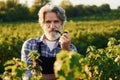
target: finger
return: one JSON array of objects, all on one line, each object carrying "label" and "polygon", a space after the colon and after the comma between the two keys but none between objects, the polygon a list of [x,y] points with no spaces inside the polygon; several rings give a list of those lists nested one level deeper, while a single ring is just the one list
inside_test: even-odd
[{"label": "finger", "polygon": [[66,33],[65,33],[61,36],[66,36],[64,37],[68,38],[68,34]]},{"label": "finger", "polygon": [[60,38],[60,42],[62,43],[66,43],[70,42],[70,38],[65,38],[67,37],[63,36]]},{"label": "finger", "polygon": [[68,32],[66,31],[62,32],[68,34]]},{"label": "finger", "polygon": [[69,39],[71,38],[67,35],[69,34],[64,33],[66,34],[64,34],[60,37],[63,37]]},{"label": "finger", "polygon": [[61,39],[66,40],[70,38],[66,35],[63,35],[62,34]]}]

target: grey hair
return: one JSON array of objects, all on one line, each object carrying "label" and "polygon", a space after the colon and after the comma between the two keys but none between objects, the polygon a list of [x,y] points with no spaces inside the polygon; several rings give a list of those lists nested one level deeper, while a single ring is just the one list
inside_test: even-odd
[{"label": "grey hair", "polygon": [[49,3],[47,4],[40,9],[38,13],[39,19],[39,23],[42,25],[44,22],[45,13],[47,12],[51,12],[49,11],[54,12],[55,12],[60,20],[61,20],[63,26],[66,20],[66,17],[64,9],[56,5],[54,5]]}]

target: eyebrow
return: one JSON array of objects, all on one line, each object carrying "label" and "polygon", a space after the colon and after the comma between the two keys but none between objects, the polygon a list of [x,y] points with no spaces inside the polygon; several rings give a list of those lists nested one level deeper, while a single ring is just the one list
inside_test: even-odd
[{"label": "eyebrow", "polygon": [[[51,20],[47,20],[44,22],[52,22]],[[61,22],[58,20],[54,20],[53,22]]]}]

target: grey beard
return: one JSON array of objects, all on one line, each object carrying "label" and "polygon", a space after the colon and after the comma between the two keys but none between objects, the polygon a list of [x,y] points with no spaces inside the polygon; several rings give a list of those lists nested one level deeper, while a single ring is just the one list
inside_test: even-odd
[{"label": "grey beard", "polygon": [[49,33],[45,32],[45,37],[46,35],[47,39],[53,41],[58,39],[61,35],[59,33],[55,32],[53,32]]}]

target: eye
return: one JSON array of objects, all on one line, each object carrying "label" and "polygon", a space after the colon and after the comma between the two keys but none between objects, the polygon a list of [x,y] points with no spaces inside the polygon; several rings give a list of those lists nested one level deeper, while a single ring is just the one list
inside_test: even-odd
[{"label": "eye", "polygon": [[55,20],[54,23],[59,23],[60,21],[59,20]]},{"label": "eye", "polygon": [[44,22],[48,24],[52,22],[48,20],[49,21],[46,21]]}]

